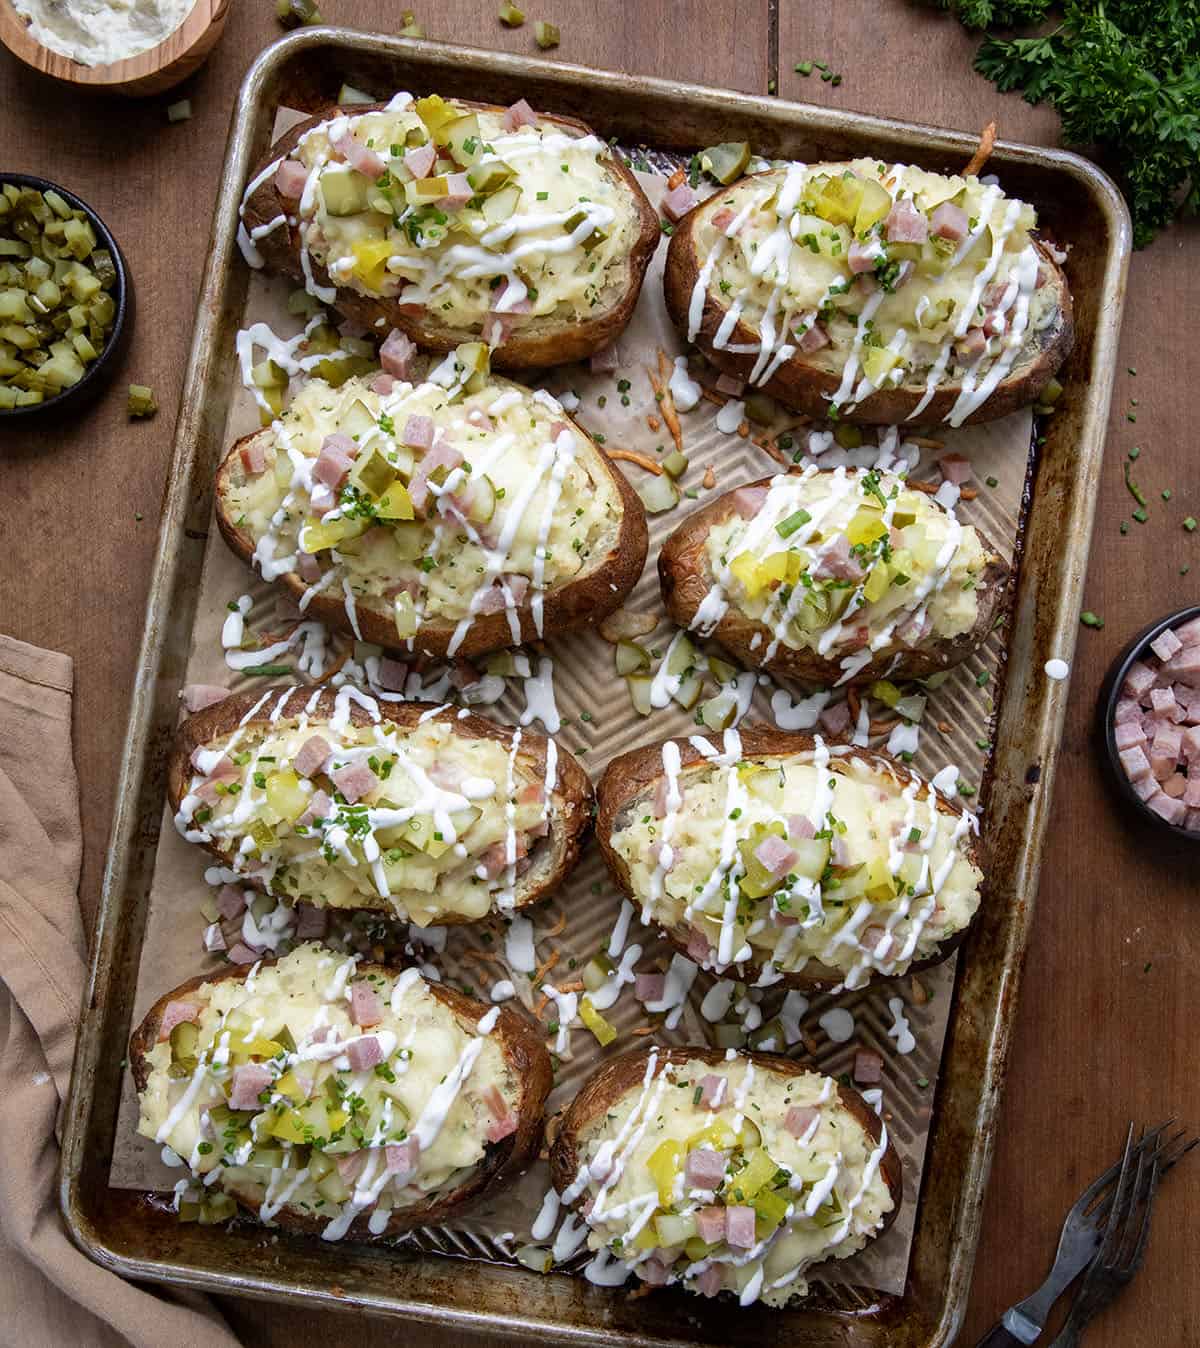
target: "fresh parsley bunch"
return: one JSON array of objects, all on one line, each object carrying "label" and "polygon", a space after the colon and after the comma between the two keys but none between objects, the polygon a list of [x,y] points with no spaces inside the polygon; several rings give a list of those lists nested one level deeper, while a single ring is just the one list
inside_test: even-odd
[{"label": "fresh parsley bunch", "polygon": [[[1135,247],[1145,246],[1178,212],[1190,214],[1200,211],[1200,0],[1067,0],[1058,26],[1045,36],[1005,39],[988,36],[976,56],[975,67],[1003,91],[1020,90],[1029,103],[1049,102],[1061,116],[1064,138],[1070,144],[1096,147],[1121,180],[1132,213]],[[1051,0],[937,0],[941,7],[953,9],[967,27],[1014,26],[1039,22],[1051,15]]]}]

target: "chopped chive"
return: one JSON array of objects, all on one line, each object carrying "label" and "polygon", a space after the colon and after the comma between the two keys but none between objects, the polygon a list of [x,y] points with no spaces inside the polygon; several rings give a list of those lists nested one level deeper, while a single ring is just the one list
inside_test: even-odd
[{"label": "chopped chive", "polygon": [[1140,455],[1142,449],[1138,446],[1133,446],[1128,452],[1128,456],[1130,460],[1136,460]]},{"label": "chopped chive", "polygon": [[1132,513],[1132,518],[1139,523],[1145,523],[1148,518],[1148,512],[1140,507],[1133,512]]},{"label": "chopped chive", "polygon": [[1081,615],[1080,622],[1086,626],[1098,630],[1104,628],[1104,620],[1091,611],[1084,611]]},{"label": "chopped chive", "polygon": [[1148,503],[1147,499],[1141,489],[1131,478],[1130,467],[1127,462],[1124,466],[1124,475],[1126,486],[1130,493],[1141,507],[1146,507]]},{"label": "chopped chive", "polygon": [[1197,528],[1197,522],[1194,517],[1188,516],[1183,522],[1183,528],[1189,532],[1194,532]]},{"label": "chopped chive", "polygon": [[1119,530],[1122,535],[1128,535],[1128,524],[1126,521],[1122,521],[1119,526]]},{"label": "chopped chive", "polygon": [[245,667],[241,672],[251,676],[279,676],[292,673],[292,666],[280,664],[266,664]]},{"label": "chopped chive", "polygon": [[1161,496],[1164,501],[1168,501],[1172,498],[1172,493],[1170,489],[1165,489],[1161,492]]},{"label": "chopped chive", "polygon": [[806,524],[810,522],[812,517],[805,509],[801,508],[776,525],[776,531],[780,537],[786,539]]},{"label": "chopped chive", "polygon": [[990,675],[988,671],[984,670],[979,673],[976,678],[976,682],[977,686],[982,687],[986,685],[990,680]]},{"label": "chopped chive", "polygon": [[994,488],[999,485],[997,477],[992,476],[988,476],[985,480],[987,487]]},{"label": "chopped chive", "polygon": [[803,76],[807,76],[811,75],[813,68],[813,63],[809,61],[798,62],[794,67],[794,72]]}]

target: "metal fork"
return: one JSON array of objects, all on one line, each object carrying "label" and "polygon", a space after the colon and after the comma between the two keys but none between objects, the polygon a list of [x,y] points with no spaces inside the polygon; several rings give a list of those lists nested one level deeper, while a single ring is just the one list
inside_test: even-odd
[{"label": "metal fork", "polygon": [[1147,1246],[1155,1197],[1160,1177],[1200,1141],[1198,1137],[1184,1143],[1185,1130],[1181,1131],[1161,1146],[1146,1147],[1144,1136],[1135,1149],[1131,1124],[1115,1197],[1099,1251],[1089,1268],[1062,1330],[1050,1348],[1075,1348],[1088,1324],[1113,1301],[1141,1267]]},{"label": "metal fork", "polygon": [[[1087,1187],[1065,1218],[1051,1272],[1038,1291],[1006,1310],[1000,1321],[979,1342],[976,1348],[1017,1348],[1031,1344],[1038,1338],[1055,1302],[1095,1255],[1101,1243],[1106,1223],[1116,1195],[1115,1184],[1119,1181],[1126,1158],[1126,1154]],[[1132,1148],[1134,1155],[1156,1144],[1161,1135],[1175,1121],[1169,1120],[1145,1134]],[[1160,1175],[1178,1161],[1185,1151],[1197,1144],[1194,1140],[1181,1150],[1176,1151],[1165,1165],[1160,1161]],[[1173,1147],[1184,1134],[1180,1133],[1168,1145]]]}]

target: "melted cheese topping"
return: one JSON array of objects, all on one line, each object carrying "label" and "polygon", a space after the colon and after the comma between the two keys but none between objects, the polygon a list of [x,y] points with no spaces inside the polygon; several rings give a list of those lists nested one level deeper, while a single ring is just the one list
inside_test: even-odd
[{"label": "melted cheese topping", "polygon": [[[732,1290],[744,1306],[758,1300],[777,1306],[807,1292],[804,1271],[825,1258],[845,1258],[863,1247],[895,1205],[879,1167],[887,1146],[886,1128],[877,1144],[843,1104],[831,1079],[812,1073],[784,1077],[735,1055],[714,1067],[700,1061],[659,1067],[652,1053],[641,1089],[627,1092],[580,1138],[581,1170],[567,1194],[592,1198],[587,1220],[589,1248],[607,1251],[647,1281],[673,1283],[708,1296]],[[731,1209],[753,1214],[753,1243],[732,1243],[723,1235],[709,1241]],[[704,1151],[711,1169],[702,1183],[688,1182],[688,1157]]]},{"label": "melted cheese topping", "polygon": [[[755,354],[752,382],[763,383],[793,354],[841,378],[831,403],[846,412],[877,389],[903,385],[924,393],[912,416],[917,417],[941,383],[960,382],[964,390],[946,419],[956,426],[981,406],[1011,369],[1030,336],[1052,322],[1059,311],[1053,287],[1040,285],[1038,254],[1029,234],[1037,225],[1033,208],[972,177],[946,177],[911,166],[857,160],[847,166],[797,164],[746,179],[718,195],[717,209],[706,211],[698,230],[697,252],[704,261],[692,300],[689,338],[698,330],[705,292],[718,291],[730,314],[713,339],[715,347]],[[903,242],[888,222],[896,203],[919,219],[913,232],[925,241]],[[943,204],[957,211],[963,238],[939,238],[940,219],[930,219]],[[741,347],[730,341],[737,320],[757,331],[759,341]]]},{"label": "melted cheese topping", "polygon": [[[310,174],[298,210],[304,252],[325,266],[337,286],[418,306],[439,326],[480,330],[490,311],[508,314],[517,329],[548,319],[594,319],[624,294],[628,256],[639,231],[638,213],[607,145],[596,136],[547,123],[505,131],[503,113],[481,112],[435,97],[416,101],[401,93],[382,111],[340,116],[307,132],[292,154]],[[442,179],[468,190],[465,204],[419,199],[423,183]],[[404,157],[433,140],[439,151],[433,169],[415,182]],[[383,174],[373,179],[350,165],[346,153],[381,160]],[[468,134],[441,145],[455,118],[472,118]],[[508,283],[502,299],[496,294],[502,281]]]},{"label": "melted cheese topping", "polygon": [[[327,1221],[325,1239],[339,1239],[361,1213],[384,1214],[415,1205],[480,1162],[500,1104],[509,1118],[519,1108],[520,1088],[490,1032],[496,1016],[490,1014],[471,1027],[435,998],[415,969],[392,976],[356,973],[357,956],[345,958],[308,943],[269,967],[254,967],[246,979],[209,982],[172,1005],[191,1013],[179,1051],[165,1038],[150,1050],[148,1083],[141,1093],[138,1131],[182,1157],[209,1193],[214,1186],[262,1206],[259,1217],[268,1222],[283,1207]],[[229,1091],[237,1099],[261,1082],[254,1109],[229,1109]],[[365,994],[372,1008],[369,1027],[356,1023],[352,1010]]]},{"label": "melted cheese topping", "polygon": [[[338,691],[335,717],[311,723],[307,716],[250,723],[196,752],[193,775],[174,822],[187,841],[219,846],[233,868],[247,873],[270,892],[318,906],[379,909],[424,927],[450,916],[477,920],[494,907],[512,908],[514,882],[540,853],[548,827],[550,782],[536,782],[518,756],[521,733],[513,730],[510,743],[456,735],[454,719],[433,715],[408,730],[386,720],[374,699],[347,685]],[[350,722],[350,699],[369,709],[373,722],[368,728]],[[303,763],[308,775],[297,772],[297,756],[315,740]]]},{"label": "melted cheese topping", "polygon": [[928,496],[906,488],[903,480],[890,474],[839,469],[827,473],[811,467],[799,474],[775,476],[749,521],[736,512],[710,530],[703,545],[712,587],[692,622],[708,636],[732,606],[770,630],[770,639],[760,644],[761,661],[768,664],[780,647],[812,650],[829,659],[840,658],[849,678],[864,661],[899,649],[952,638],[972,629],[978,615],[977,581],[988,562],[974,527],[962,525]]},{"label": "melted cheese topping", "polygon": [[[454,654],[480,613],[504,611],[514,645],[522,640],[518,609],[531,609],[536,629],[541,632],[544,594],[604,561],[620,530],[621,502],[610,477],[594,462],[583,440],[551,396],[493,382],[469,395],[457,384],[398,382],[382,396],[356,377],[334,389],[320,379],[306,383],[281,418],[273,424],[274,458],[261,473],[235,472],[226,512],[255,538],[255,562],[267,580],[312,565],[309,594],[325,593],[343,599],[352,628],[359,605],[376,610],[397,623],[397,639],[413,649],[422,623],[456,624],[449,653]],[[357,447],[350,475],[335,494],[313,474],[327,436],[347,434]],[[420,465],[432,453],[443,466],[432,473],[422,503],[386,513],[389,488],[398,482],[405,495],[427,476]],[[409,446],[424,418],[432,423],[432,447]]]},{"label": "melted cheese topping", "polygon": [[688,935],[702,934],[709,947],[703,966],[720,972],[745,962],[763,967],[764,985],[784,973],[835,971],[846,988],[861,987],[875,975],[901,975],[913,962],[936,954],[939,943],[968,926],[979,905],[982,877],[965,850],[976,821],[969,813],[947,814],[937,808],[937,792],[914,773],[898,776],[872,765],[845,746],[826,746],[818,737],[816,750],[785,757],[742,758],[739,742],[702,766],[680,773],[675,743],[664,744],[663,761],[668,783],[665,817],[658,818],[645,796],[625,808],[610,841],[629,869],[634,898],[642,903],[643,918]]}]

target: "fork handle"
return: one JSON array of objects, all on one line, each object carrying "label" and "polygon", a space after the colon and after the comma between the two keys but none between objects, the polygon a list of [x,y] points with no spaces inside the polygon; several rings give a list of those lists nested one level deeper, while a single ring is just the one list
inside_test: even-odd
[{"label": "fork handle", "polygon": [[976,1348],[1026,1348],[1026,1341],[1019,1339],[1006,1328],[1002,1322],[997,1322],[977,1343]]}]

